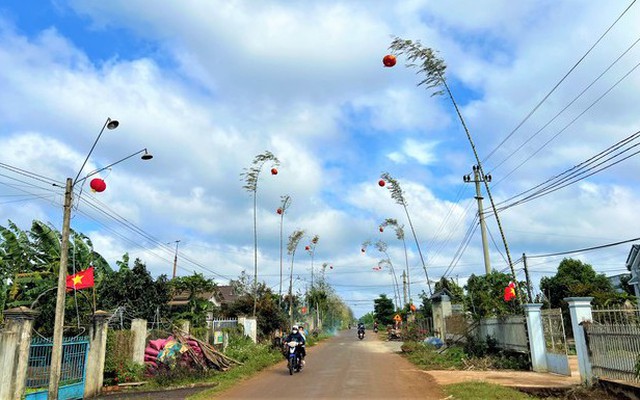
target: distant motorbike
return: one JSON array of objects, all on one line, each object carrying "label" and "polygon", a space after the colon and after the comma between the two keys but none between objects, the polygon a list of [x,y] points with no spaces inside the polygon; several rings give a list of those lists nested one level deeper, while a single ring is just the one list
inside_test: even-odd
[{"label": "distant motorbike", "polygon": [[364,330],[358,330],[358,337],[361,341],[364,338],[365,334]]},{"label": "distant motorbike", "polygon": [[287,353],[288,363],[288,367],[290,375],[293,375],[294,371],[299,373],[302,368],[301,358],[300,354],[300,350],[299,348],[301,344],[295,341],[287,342],[288,355]]},{"label": "distant motorbike", "polygon": [[378,333],[378,328],[376,325],[373,330],[375,332],[373,333]]}]

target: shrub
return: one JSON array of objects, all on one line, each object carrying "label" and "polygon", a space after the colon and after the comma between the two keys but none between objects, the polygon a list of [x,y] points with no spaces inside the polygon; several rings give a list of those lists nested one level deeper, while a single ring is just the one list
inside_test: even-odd
[{"label": "shrub", "polygon": [[488,349],[487,340],[479,339],[473,336],[466,336],[466,342],[464,346],[464,350],[467,355],[471,357],[476,357],[480,358],[485,357],[488,353]]}]

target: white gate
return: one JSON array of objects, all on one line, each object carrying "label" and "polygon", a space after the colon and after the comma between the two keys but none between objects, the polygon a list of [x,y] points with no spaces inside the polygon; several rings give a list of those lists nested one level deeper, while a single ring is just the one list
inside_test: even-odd
[{"label": "white gate", "polygon": [[546,359],[549,372],[555,373],[568,376],[572,376],[568,360],[566,337],[561,309],[546,309],[541,311],[542,322],[546,347]]}]

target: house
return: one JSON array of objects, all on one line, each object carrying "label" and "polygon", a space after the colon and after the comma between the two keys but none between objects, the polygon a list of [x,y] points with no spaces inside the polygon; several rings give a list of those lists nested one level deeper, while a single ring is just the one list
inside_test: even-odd
[{"label": "house", "polygon": [[[239,297],[234,291],[233,287],[229,285],[224,286],[218,286],[212,291],[202,292],[197,294],[198,298],[210,301],[215,307],[219,307],[230,304],[236,301]],[[168,306],[177,307],[185,306],[189,303],[190,291],[184,291],[174,295],[172,299],[168,302]]]},{"label": "house", "polygon": [[628,270],[630,270],[632,278],[628,283],[634,287],[634,291],[635,295],[640,303],[640,245],[634,244],[631,249],[626,262],[626,266]]},{"label": "house", "polygon": [[630,273],[624,273],[615,275],[609,276],[607,276],[607,278],[611,284],[611,285],[616,292],[621,293],[625,292],[625,288],[623,288],[623,284],[622,279],[624,276],[625,278],[630,276]]}]

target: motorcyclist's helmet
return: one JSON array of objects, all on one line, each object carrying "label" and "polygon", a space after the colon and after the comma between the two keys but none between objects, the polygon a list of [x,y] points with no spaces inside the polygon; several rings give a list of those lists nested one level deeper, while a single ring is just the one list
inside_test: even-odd
[{"label": "motorcyclist's helmet", "polygon": [[293,327],[292,325],[291,332],[295,334],[296,333],[298,333],[298,326],[294,325]]}]

